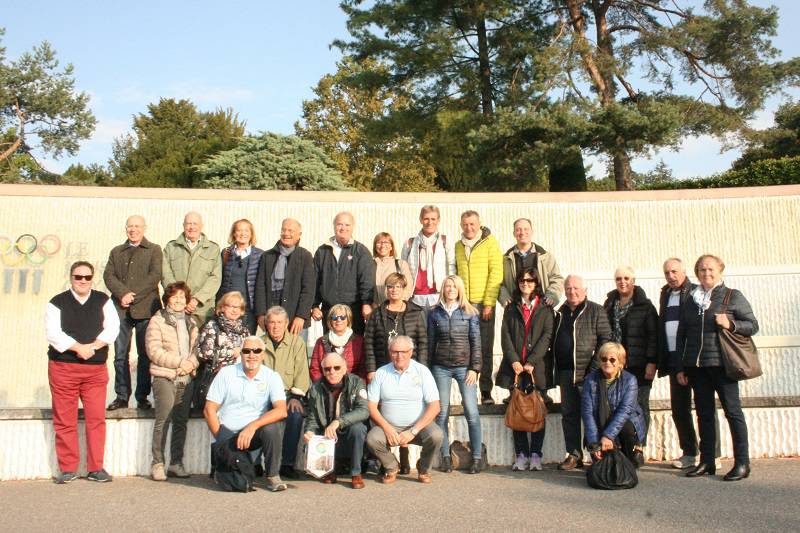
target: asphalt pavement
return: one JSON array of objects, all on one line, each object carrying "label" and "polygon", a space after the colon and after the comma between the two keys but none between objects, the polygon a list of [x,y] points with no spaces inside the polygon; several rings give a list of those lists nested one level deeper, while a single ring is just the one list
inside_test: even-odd
[{"label": "asphalt pavement", "polygon": [[[384,486],[368,475],[365,490],[351,490],[345,476],[333,487],[309,479],[291,482],[288,490],[277,494],[266,491],[262,480],[257,481],[257,490],[248,494],[219,492],[207,475],[158,483],[142,477],[116,478],[112,483],[100,484],[81,479],[66,485],[54,485],[50,480],[0,482],[0,530],[30,533],[42,531],[360,531],[505,531],[659,531],[747,531],[800,531],[800,459],[754,460],[751,478],[738,482],[723,482],[721,475],[688,480],[666,463],[648,463],[639,472],[640,486],[626,491],[599,491],[587,487],[584,471],[560,472],[551,464],[541,472],[513,472],[500,466],[476,475],[434,472],[432,485],[420,485],[414,476],[400,476],[395,484]],[[731,467],[731,461],[723,462],[723,474]]]}]

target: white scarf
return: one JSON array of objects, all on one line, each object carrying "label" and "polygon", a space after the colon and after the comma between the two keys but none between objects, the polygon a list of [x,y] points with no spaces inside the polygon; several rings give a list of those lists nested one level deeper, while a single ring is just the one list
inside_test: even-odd
[{"label": "white scarf", "polygon": [[722,284],[722,281],[720,281],[710,289],[706,291],[702,285],[698,285],[691,293],[693,300],[699,309],[699,314],[704,314],[706,310],[710,307],[711,301],[711,296],[714,289]]},{"label": "white scarf", "polygon": [[481,234],[476,235],[476,237],[472,239],[467,239],[462,233],[461,241],[464,246],[466,259],[469,260],[471,253],[472,248],[477,244],[481,237]]},{"label": "white scarf", "polygon": [[340,354],[344,351],[344,347],[349,340],[353,333],[352,329],[348,327],[345,331],[341,336],[336,334],[333,329],[329,330],[328,337],[329,342],[333,347],[336,353]]},{"label": "white scarf", "polygon": [[[440,236],[437,232],[428,237],[421,232],[419,234],[421,247],[424,251],[424,253],[420,253],[419,260],[420,269],[428,272],[428,264],[432,264],[434,253],[434,246]],[[433,276],[429,274],[427,281],[429,288],[433,288]]]}]

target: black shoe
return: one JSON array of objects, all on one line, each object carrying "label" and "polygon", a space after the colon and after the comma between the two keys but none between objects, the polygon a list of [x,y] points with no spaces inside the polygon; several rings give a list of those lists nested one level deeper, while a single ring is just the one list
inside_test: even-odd
[{"label": "black shoe", "polygon": [[264,476],[265,472],[264,468],[262,464],[256,464],[254,467],[255,476],[259,478],[263,476]]},{"label": "black shoe", "polygon": [[439,470],[445,473],[449,473],[453,471],[451,458],[448,454],[448,456],[443,456],[440,463]]},{"label": "black shoe", "polygon": [[150,401],[146,399],[145,400],[139,401],[137,403],[137,408],[141,410],[143,410],[152,409],[152,405]]},{"label": "black shoe", "polygon": [[496,403],[495,402],[490,393],[487,393],[483,392],[482,395],[482,399],[481,401],[482,405],[493,405]]},{"label": "black shoe", "polygon": [[380,462],[376,459],[369,459],[366,463],[365,473],[373,475],[379,475],[381,472],[381,466]]},{"label": "black shoe", "polygon": [[739,464],[737,463],[723,478],[724,481],[737,481],[746,478],[750,475],[751,470],[749,464]]},{"label": "black shoe", "polygon": [[113,400],[107,407],[106,409],[109,411],[113,411],[122,408],[128,408],[128,401],[117,398],[117,399]]},{"label": "black shoe", "polygon": [[482,460],[473,458],[469,469],[469,473],[472,474],[476,474],[480,473],[481,469],[481,461]]},{"label": "black shoe", "polygon": [[634,449],[632,456],[632,461],[636,469],[641,468],[645,463],[645,459],[642,450]]},{"label": "black shoe", "polygon": [[299,476],[295,469],[290,465],[282,465],[279,471],[280,477],[285,478],[296,480],[299,479]]},{"label": "black shoe", "polygon": [[399,473],[402,475],[406,475],[410,474],[411,470],[409,460],[409,451],[407,447],[400,447],[399,451],[400,461],[400,466]]},{"label": "black shoe", "polygon": [[695,467],[691,469],[686,473],[686,477],[699,477],[705,474],[711,475],[715,474],[715,464],[707,464],[701,462]]}]

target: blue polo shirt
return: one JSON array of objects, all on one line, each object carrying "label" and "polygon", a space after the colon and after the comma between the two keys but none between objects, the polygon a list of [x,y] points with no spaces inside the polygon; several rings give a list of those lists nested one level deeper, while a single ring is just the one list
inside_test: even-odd
[{"label": "blue polo shirt", "polygon": [[251,380],[245,375],[241,362],[221,368],[215,377],[207,394],[207,400],[221,405],[218,414],[220,423],[230,430],[237,432],[272,408],[273,402],[286,400],[283,382],[278,374],[262,364],[257,374]]},{"label": "blue polo shirt", "polygon": [[408,427],[417,421],[421,416],[429,403],[440,400],[439,394],[434,378],[428,368],[412,359],[408,368],[405,372],[401,373],[390,363],[383,366],[376,371],[375,375],[368,388],[368,400],[380,404],[381,415],[391,424],[397,427]]}]

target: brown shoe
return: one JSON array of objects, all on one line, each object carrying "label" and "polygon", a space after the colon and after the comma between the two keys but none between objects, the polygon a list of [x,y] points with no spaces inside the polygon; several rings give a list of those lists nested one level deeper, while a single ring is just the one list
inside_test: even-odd
[{"label": "brown shoe", "polygon": [[322,478],[322,483],[327,484],[335,484],[337,481],[337,477],[335,473],[331,473]]},{"label": "brown shoe", "polygon": [[571,454],[570,454],[558,465],[558,469],[566,471],[576,469],[574,468],[583,467],[582,460]]},{"label": "brown shoe", "polygon": [[351,477],[351,487],[354,489],[361,489],[365,487],[365,485],[363,479],[361,475],[356,475]]},{"label": "brown shoe", "polygon": [[421,473],[421,471],[418,475],[418,481],[421,483],[425,484],[429,484],[432,482],[431,475],[428,473]]},{"label": "brown shoe", "polygon": [[396,480],[397,475],[397,471],[387,471],[384,475],[382,479],[382,483],[385,484],[391,484],[395,482]]}]

